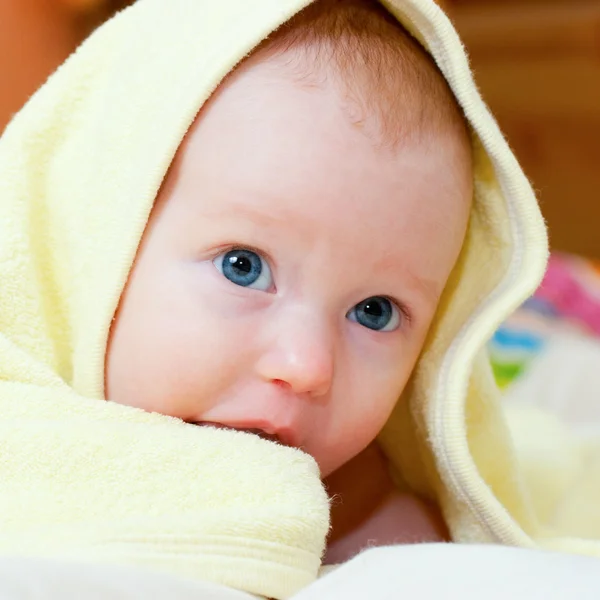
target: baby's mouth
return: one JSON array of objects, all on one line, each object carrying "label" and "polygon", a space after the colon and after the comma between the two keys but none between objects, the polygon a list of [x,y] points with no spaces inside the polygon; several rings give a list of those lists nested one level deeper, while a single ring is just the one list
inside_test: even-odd
[{"label": "baby's mouth", "polygon": [[255,435],[263,439],[277,443],[282,445],[286,445],[282,441],[277,434],[270,434],[259,428],[238,428],[219,423],[211,422],[193,422],[194,425],[241,432]]},{"label": "baby's mouth", "polygon": [[238,429],[229,427],[225,427],[226,429],[230,429],[235,431],[239,431],[255,435],[263,439],[281,444],[284,444],[276,434],[271,434],[267,433],[261,429]]}]

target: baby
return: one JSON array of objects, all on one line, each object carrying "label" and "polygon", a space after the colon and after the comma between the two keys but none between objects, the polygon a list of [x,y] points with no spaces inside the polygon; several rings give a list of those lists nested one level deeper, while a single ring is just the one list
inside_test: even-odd
[{"label": "baby", "polygon": [[430,57],[377,2],[365,0],[319,0],[288,22],[233,71],[205,104],[179,150],[160,191],[113,324],[106,360],[106,395],[109,400],[176,417],[191,423],[248,431],[303,450],[314,457],[330,494],[335,497],[327,562],[341,562],[369,543],[446,539],[437,511],[417,498],[395,492],[383,458],[373,442],[390,415],[418,359],[441,294],[462,246],[472,198],[472,170],[468,129],[451,91]]}]

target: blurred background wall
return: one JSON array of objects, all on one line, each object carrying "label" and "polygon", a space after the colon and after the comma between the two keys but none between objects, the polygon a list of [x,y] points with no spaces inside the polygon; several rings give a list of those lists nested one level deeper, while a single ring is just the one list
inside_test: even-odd
[{"label": "blurred background wall", "polygon": [[543,212],[549,226],[552,247],[600,259],[600,2],[596,0],[446,0],[447,8],[468,49],[480,88],[537,191]]},{"label": "blurred background wall", "polygon": [[[600,0],[439,0],[455,24],[465,43],[482,92],[536,189],[550,230],[552,248],[600,258],[600,62]],[[0,0],[0,131],[31,94],[95,26],[129,2],[125,0]]]},{"label": "blurred background wall", "polygon": [[0,0],[0,133],[10,118],[37,88],[91,31],[99,23],[115,11],[119,4],[125,4],[114,0]]}]

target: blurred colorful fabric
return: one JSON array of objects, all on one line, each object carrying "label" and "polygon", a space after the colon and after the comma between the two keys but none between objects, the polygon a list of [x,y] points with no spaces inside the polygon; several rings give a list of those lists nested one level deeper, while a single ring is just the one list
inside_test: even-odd
[{"label": "blurred colorful fabric", "polygon": [[490,356],[496,380],[501,388],[505,388],[526,372],[529,366],[544,349],[549,340],[562,332],[588,337],[600,337],[600,262],[582,258],[574,255],[555,253],[550,258],[548,269],[542,284],[534,296],[513,314],[497,331],[489,345]]}]

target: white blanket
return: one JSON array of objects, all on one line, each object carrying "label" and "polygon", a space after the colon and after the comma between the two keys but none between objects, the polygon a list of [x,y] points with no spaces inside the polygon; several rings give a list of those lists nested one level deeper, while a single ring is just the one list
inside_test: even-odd
[{"label": "white blanket", "polygon": [[[600,596],[600,571],[596,558],[496,546],[441,544],[372,548],[329,573],[294,596],[294,600],[452,600],[480,600],[485,589],[485,600],[597,600]],[[254,600],[254,596],[214,584],[185,580],[136,568],[58,562],[33,559],[1,559],[0,564],[0,599],[8,600]]]}]

